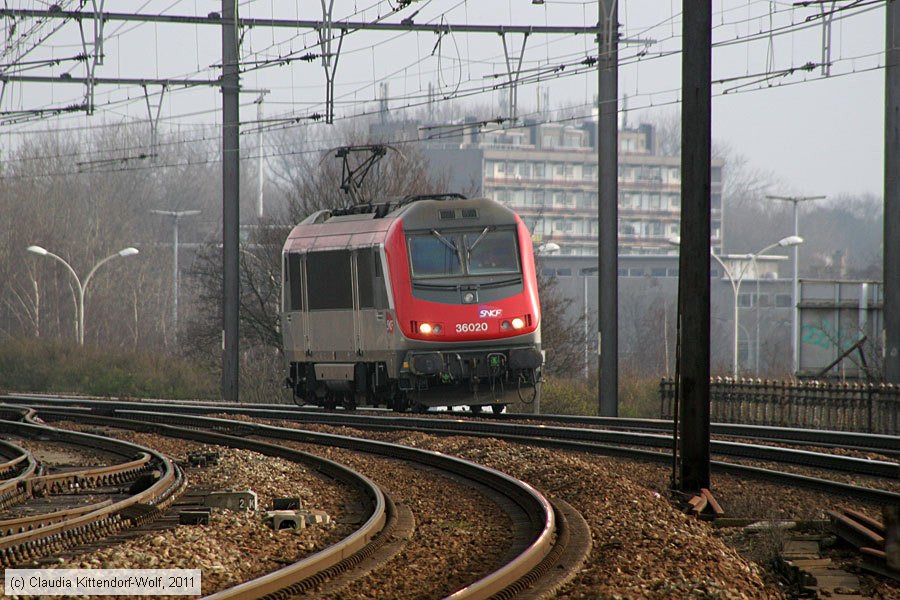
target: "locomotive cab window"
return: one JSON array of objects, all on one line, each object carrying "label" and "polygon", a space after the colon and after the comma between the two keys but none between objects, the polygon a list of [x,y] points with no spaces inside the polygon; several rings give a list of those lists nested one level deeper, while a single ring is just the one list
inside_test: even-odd
[{"label": "locomotive cab window", "polygon": [[462,274],[461,254],[458,240],[452,234],[449,238],[437,230],[433,230],[429,234],[410,236],[409,241],[409,254],[413,277],[418,278],[443,277],[455,276]]},{"label": "locomotive cab window", "polygon": [[519,273],[518,249],[514,230],[492,230],[486,227],[481,233],[466,233],[463,237],[468,258],[467,263],[468,272],[473,275],[503,273]]},{"label": "locomotive cab window", "polygon": [[486,227],[479,230],[432,230],[426,233],[416,233],[409,236],[408,243],[411,270],[413,278],[443,278],[470,275],[488,275],[506,273],[520,273],[520,267],[516,229],[497,229],[493,227]]}]

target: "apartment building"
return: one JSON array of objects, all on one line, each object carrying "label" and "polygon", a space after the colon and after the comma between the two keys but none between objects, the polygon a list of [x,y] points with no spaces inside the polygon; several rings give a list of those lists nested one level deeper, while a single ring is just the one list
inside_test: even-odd
[{"label": "apartment building", "polygon": [[[536,242],[553,242],[559,245],[561,255],[596,255],[598,244],[598,182],[596,121],[586,121],[578,125],[551,123],[526,123],[520,127],[490,130],[474,126],[466,128],[455,138],[427,144],[425,152],[433,168],[447,179],[450,189],[468,194],[492,197],[517,211],[530,228]],[[680,157],[659,155],[652,126],[642,125],[636,128],[621,130],[619,134],[618,200],[619,218],[619,254],[668,254],[674,252],[667,240],[680,234],[681,187]],[[722,243],[722,162],[715,159],[712,164],[711,215],[711,245],[718,250]]]}]

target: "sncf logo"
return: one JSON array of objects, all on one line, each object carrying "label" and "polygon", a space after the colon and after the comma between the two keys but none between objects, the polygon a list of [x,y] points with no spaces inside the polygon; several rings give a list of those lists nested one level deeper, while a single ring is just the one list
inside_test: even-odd
[{"label": "sncf logo", "polygon": [[502,314],[502,309],[498,308],[488,307],[480,307],[479,312],[479,318],[483,319],[490,317],[500,317]]}]

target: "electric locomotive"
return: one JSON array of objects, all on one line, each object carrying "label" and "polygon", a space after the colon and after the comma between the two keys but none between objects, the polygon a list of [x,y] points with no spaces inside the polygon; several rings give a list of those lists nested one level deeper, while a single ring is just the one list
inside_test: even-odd
[{"label": "electric locomotive", "polygon": [[511,400],[534,401],[539,393],[543,360],[540,342],[540,310],[531,237],[517,213],[490,198],[469,199],[456,194],[412,197],[313,213],[293,229],[283,247],[282,333],[289,385],[298,404],[312,404],[332,408],[339,404],[351,409],[359,404],[384,405],[399,411],[440,406],[469,406],[476,412],[489,405],[497,413]]}]

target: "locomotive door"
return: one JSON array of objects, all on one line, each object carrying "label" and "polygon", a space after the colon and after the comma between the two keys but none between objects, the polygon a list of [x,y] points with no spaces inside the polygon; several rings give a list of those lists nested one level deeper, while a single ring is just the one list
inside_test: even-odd
[{"label": "locomotive door", "polygon": [[388,303],[386,292],[386,279],[383,272],[379,246],[358,249],[355,254],[356,308],[355,312],[357,337],[357,351],[366,361],[385,360],[391,346],[389,335]]},{"label": "locomotive door", "polygon": [[307,253],[306,258],[307,306],[308,310],[307,351],[313,360],[328,361],[355,361],[357,344],[357,323],[355,305],[355,286],[353,280],[354,270],[352,253],[347,250],[328,250]]}]

